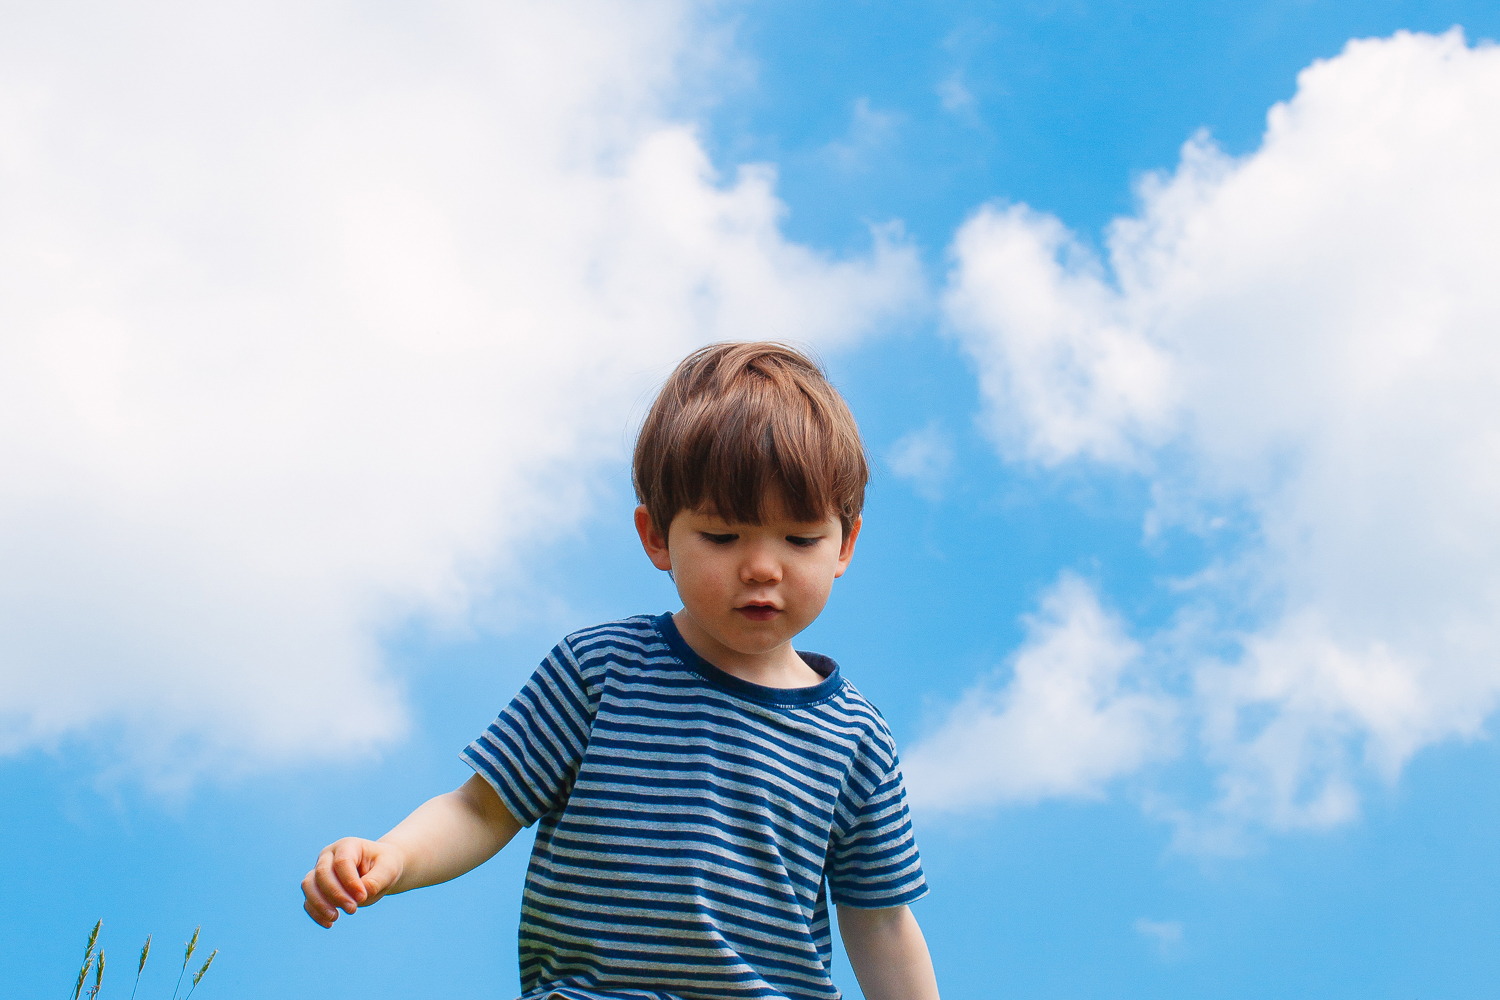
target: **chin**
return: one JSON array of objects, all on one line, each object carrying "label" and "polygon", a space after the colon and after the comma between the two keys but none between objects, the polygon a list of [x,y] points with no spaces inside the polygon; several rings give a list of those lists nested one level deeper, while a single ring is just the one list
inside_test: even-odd
[{"label": "chin", "polygon": [[743,655],[759,655],[770,651],[787,641],[791,636],[742,636],[729,641],[724,641],[724,645]]}]

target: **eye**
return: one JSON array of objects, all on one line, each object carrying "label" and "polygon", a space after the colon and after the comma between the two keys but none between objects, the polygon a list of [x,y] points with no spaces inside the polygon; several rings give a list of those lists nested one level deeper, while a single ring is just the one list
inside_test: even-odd
[{"label": "eye", "polygon": [[732,533],[724,534],[717,534],[704,532],[700,534],[705,540],[715,545],[726,545],[736,540],[738,536]]},{"label": "eye", "polygon": [[817,544],[820,539],[818,536],[802,536],[790,535],[786,537],[786,541],[795,547],[804,548],[808,548]]}]

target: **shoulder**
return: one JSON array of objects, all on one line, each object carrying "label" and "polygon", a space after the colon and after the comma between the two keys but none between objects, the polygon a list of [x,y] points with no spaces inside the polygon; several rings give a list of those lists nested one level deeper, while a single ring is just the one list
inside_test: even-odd
[{"label": "shoulder", "polygon": [[611,676],[646,673],[663,659],[670,657],[670,651],[657,629],[654,617],[642,615],[600,624],[573,632],[558,642],[544,659],[527,686],[557,696],[562,691],[590,717],[597,713],[602,692],[609,686]]},{"label": "shoulder", "polygon": [[824,726],[856,744],[858,756],[866,758],[877,768],[884,769],[893,766],[897,757],[896,743],[890,727],[879,709],[857,689],[840,669],[840,682],[834,693],[819,706]]},{"label": "shoulder", "polygon": [[569,659],[583,675],[589,675],[605,669],[612,664],[645,665],[670,656],[670,649],[657,627],[655,616],[639,615],[600,624],[571,633],[560,642],[553,653]]}]

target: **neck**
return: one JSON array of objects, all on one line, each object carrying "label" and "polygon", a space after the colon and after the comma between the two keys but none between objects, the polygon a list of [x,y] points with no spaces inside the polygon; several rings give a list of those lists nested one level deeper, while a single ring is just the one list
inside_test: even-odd
[{"label": "neck", "polygon": [[746,653],[727,647],[701,628],[685,609],[673,614],[673,622],[684,641],[700,657],[717,668],[740,680],[770,688],[788,689],[814,686],[824,679],[797,654],[789,641],[764,652]]}]

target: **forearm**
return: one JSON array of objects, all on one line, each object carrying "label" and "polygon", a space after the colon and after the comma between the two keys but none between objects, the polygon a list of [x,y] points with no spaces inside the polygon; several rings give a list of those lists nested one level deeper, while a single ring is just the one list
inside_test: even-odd
[{"label": "forearm", "polygon": [[445,882],[465,873],[485,862],[509,842],[521,828],[489,785],[476,775],[460,788],[427,801],[379,840],[399,847],[404,857],[402,873],[387,892],[399,892]]},{"label": "forearm", "polygon": [[866,1000],[938,1000],[939,996],[933,967],[925,940],[915,918],[906,906],[876,910],[862,910],[840,905],[837,911],[842,939]]}]

